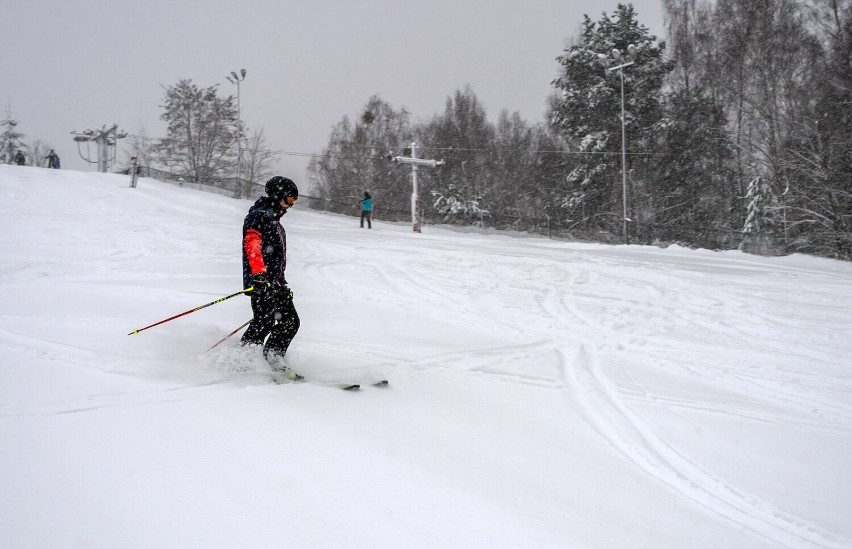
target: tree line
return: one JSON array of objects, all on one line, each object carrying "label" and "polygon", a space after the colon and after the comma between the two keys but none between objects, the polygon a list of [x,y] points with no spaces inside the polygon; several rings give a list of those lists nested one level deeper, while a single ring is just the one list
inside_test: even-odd
[{"label": "tree line", "polygon": [[[218,86],[199,87],[189,79],[180,79],[177,83],[164,89],[161,119],[167,123],[166,137],[160,138],[149,138],[144,128],[129,137],[125,173],[132,164],[148,169],[163,168],[175,179],[237,189],[245,185],[236,185],[237,172],[243,183],[263,181],[272,176],[274,153],[268,148],[263,128],[248,130],[240,120],[235,98],[231,96],[220,97]],[[9,114],[0,122],[0,163],[12,163],[17,150],[23,150],[30,165],[39,165],[51,147],[37,139],[28,145],[23,139],[25,135],[17,128],[20,122]]]},{"label": "tree line", "polygon": [[[621,242],[625,216],[631,243],[674,243],[716,249],[740,248],[761,253],[803,252],[852,259],[852,0],[663,0],[668,42],[658,41],[640,21],[632,4],[621,4],[595,21],[585,15],[579,35],[557,56],[558,70],[545,119],[533,124],[504,109],[493,123],[470,86],[448,96],[444,111],[414,123],[410,112],[373,95],[355,119],[346,116],[333,128],[326,147],[308,168],[314,189],[336,210],[348,213],[363,191],[370,189],[385,217],[404,219],[410,203],[410,169],[390,162],[387,157],[407,154],[406,145],[415,141],[425,157],[445,160],[444,166],[419,172],[426,218],[461,224],[484,223],[494,227],[550,233],[603,242]],[[623,74],[626,181],[623,185],[621,97]]]},{"label": "tree line", "polygon": [[[354,119],[344,116],[332,130],[326,147],[309,163],[310,186],[332,210],[349,213],[365,190],[371,190],[382,217],[406,220],[410,205],[410,168],[390,162],[389,157],[411,154],[405,149],[415,141],[424,157],[445,160],[439,168],[420,171],[424,217],[446,223],[477,224],[605,242],[671,243],[718,249],[740,248],[761,253],[803,252],[852,259],[852,0],[663,0],[668,42],[658,41],[640,21],[632,4],[622,4],[595,20],[585,15],[579,34],[555,58],[557,70],[544,119],[531,123],[503,109],[493,122],[470,86],[448,96],[444,110],[423,121],[413,121],[411,113],[373,95]],[[185,180],[240,189],[236,174],[245,182],[261,182],[271,175],[273,157],[261,128],[249,132],[241,121],[233,96],[220,97],[216,85],[204,89],[185,78],[165,89],[162,118],[168,125],[166,138],[149,139],[143,130],[130,138],[130,154],[143,166],[159,165]],[[0,161],[9,162],[18,147],[39,158],[45,145],[38,140],[27,148],[10,113],[0,125]]]}]

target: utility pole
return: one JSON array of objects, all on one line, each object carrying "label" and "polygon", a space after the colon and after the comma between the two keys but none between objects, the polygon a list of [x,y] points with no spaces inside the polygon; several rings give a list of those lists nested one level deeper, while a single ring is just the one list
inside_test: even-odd
[{"label": "utility pole", "polygon": [[[108,170],[109,152],[111,147],[115,147],[118,139],[124,138],[128,135],[123,131],[118,131],[117,124],[113,124],[109,129],[104,126],[99,130],[86,130],[82,132],[71,131],[74,136],[74,142],[89,142],[93,141],[97,144],[98,158],[97,163],[99,172],[106,173]],[[90,163],[96,163],[87,158],[83,159]]]},{"label": "utility pole", "polygon": [[413,232],[421,233],[421,229],[419,215],[419,205],[418,184],[417,175],[419,166],[429,167],[433,168],[444,164],[443,160],[438,161],[422,159],[417,158],[416,149],[416,143],[411,142],[411,157],[396,156],[391,158],[395,162],[405,164],[410,164],[412,168],[412,180],[413,190],[411,199],[412,219],[412,228]]}]

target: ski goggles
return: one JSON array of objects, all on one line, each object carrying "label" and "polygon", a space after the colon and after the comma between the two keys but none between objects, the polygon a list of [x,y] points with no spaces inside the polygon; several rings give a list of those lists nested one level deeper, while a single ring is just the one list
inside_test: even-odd
[{"label": "ski goggles", "polygon": [[285,203],[286,203],[288,207],[293,205],[297,200],[297,198],[292,196],[288,196],[283,199]]}]

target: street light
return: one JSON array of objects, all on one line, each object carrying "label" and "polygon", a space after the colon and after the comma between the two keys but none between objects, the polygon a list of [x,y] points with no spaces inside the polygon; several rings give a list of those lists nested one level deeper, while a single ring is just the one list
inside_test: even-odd
[{"label": "street light", "polygon": [[242,198],[241,162],[242,154],[241,148],[242,134],[241,107],[240,102],[240,83],[245,79],[246,73],[246,69],[241,69],[239,77],[235,71],[230,72],[230,76],[224,77],[230,82],[237,85],[238,95],[238,120],[239,124],[238,147],[237,170],[237,180],[235,186],[234,198]]},{"label": "street light", "polygon": [[633,59],[637,53],[637,49],[634,44],[628,45],[626,55],[614,48],[611,53],[612,58],[619,64],[613,67],[608,67],[610,61],[605,54],[598,54],[599,61],[601,62],[608,72],[619,70],[621,93],[621,118],[622,140],[622,176],[623,198],[623,239],[625,244],[628,244],[628,202],[626,168],[626,142],[625,119],[624,86],[624,76],[623,69],[634,64],[634,61],[622,62],[626,59]]}]

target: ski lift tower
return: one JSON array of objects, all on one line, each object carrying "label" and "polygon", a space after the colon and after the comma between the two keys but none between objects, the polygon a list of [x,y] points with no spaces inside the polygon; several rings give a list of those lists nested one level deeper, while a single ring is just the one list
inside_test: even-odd
[{"label": "ski lift tower", "polygon": [[[97,163],[99,172],[106,173],[108,161],[110,156],[109,151],[110,147],[115,147],[118,139],[125,138],[128,134],[123,131],[118,131],[117,123],[109,128],[103,127],[99,130],[86,130],[83,132],[71,132],[75,137],[73,138],[76,143],[95,141],[97,146],[98,155],[98,159]],[[91,163],[91,159],[83,158],[87,161]]]},{"label": "ski lift tower", "polygon": [[392,157],[392,161],[403,164],[410,164],[412,168],[412,180],[413,190],[411,199],[412,219],[412,228],[413,232],[421,233],[421,229],[419,215],[419,203],[417,173],[420,166],[434,168],[445,163],[442,161],[422,159],[417,158],[416,149],[417,151],[416,143],[411,142],[411,157],[398,156]]}]

